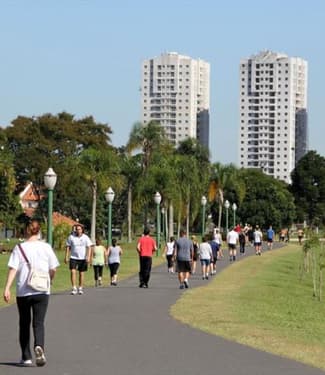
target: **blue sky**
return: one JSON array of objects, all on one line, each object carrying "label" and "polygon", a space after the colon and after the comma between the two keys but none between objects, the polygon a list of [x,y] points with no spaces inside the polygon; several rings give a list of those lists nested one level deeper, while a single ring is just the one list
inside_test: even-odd
[{"label": "blue sky", "polygon": [[158,56],[163,52],[172,51],[208,61],[211,65],[211,98],[210,145],[212,160],[224,163],[238,162],[237,142],[238,132],[238,76],[240,59],[247,57],[266,49],[304,58],[309,64],[308,110],[309,114],[309,147],[325,157],[325,129],[322,108],[325,104],[325,0],[230,0],[226,1],[212,0],[87,0],[0,0],[0,124],[7,127],[17,115],[36,116],[46,113],[57,113],[64,110],[73,114],[78,118],[91,114],[99,122],[108,123],[113,131],[112,142],[116,147],[126,144],[132,126],[140,117],[140,84],[142,60]]}]

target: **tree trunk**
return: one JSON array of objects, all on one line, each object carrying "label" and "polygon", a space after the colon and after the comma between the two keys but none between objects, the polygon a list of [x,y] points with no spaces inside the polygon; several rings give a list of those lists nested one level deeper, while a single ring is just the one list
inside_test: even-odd
[{"label": "tree trunk", "polygon": [[92,206],[91,225],[91,240],[93,244],[95,244],[96,236],[96,212],[97,194],[97,182],[95,181],[93,181],[92,186],[92,194],[93,192],[92,200]]},{"label": "tree trunk", "polygon": [[190,203],[189,201],[186,205],[186,232],[189,237],[189,229],[190,213]]},{"label": "tree trunk", "polygon": [[132,187],[133,186],[129,185],[128,192],[128,200],[127,204],[128,208],[127,207],[128,213],[128,243],[131,243],[132,241],[132,204]]},{"label": "tree trunk", "polygon": [[173,224],[174,220],[174,211],[172,202],[169,202],[169,215],[168,220],[169,218],[169,223],[168,227],[169,227],[168,231],[169,237],[174,236],[174,228]]},{"label": "tree trunk", "polygon": [[219,201],[219,210],[218,223],[218,227],[220,234],[221,232],[221,227],[222,211],[222,205]]}]

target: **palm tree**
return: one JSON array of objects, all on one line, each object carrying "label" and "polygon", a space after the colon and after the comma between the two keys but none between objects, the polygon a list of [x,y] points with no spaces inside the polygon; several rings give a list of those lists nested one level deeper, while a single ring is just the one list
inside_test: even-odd
[{"label": "palm tree", "polygon": [[96,213],[98,190],[103,192],[108,185],[113,185],[115,190],[118,190],[121,186],[121,179],[119,176],[119,166],[117,160],[117,155],[113,149],[109,149],[104,151],[90,148],[83,151],[78,158],[78,165],[83,179],[87,181],[92,191],[92,202],[91,225],[91,239],[95,244],[96,234]]},{"label": "palm tree", "polygon": [[152,162],[153,156],[156,151],[160,150],[161,154],[170,149],[171,145],[164,133],[164,130],[159,123],[152,121],[145,125],[138,123],[134,125],[129,137],[129,140],[126,146],[127,152],[131,153],[137,150],[141,150],[141,161],[142,175],[136,190],[138,193],[136,197],[138,202],[145,207],[144,214],[144,225],[147,225],[148,205],[152,197],[153,192],[158,188],[154,186],[153,191],[148,191],[148,180],[147,176],[148,170]]},{"label": "palm tree", "polygon": [[224,202],[224,193],[226,188],[231,185],[232,182],[234,182],[234,176],[236,175],[237,169],[234,164],[223,165],[218,162],[212,165],[212,174],[211,179],[209,184],[208,197],[209,202],[217,201],[218,205],[218,227],[220,231],[221,226],[222,210]]}]

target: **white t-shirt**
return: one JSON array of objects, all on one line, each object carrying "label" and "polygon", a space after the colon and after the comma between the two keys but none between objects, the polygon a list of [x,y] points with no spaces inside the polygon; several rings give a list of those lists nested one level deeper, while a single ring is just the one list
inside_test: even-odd
[{"label": "white t-shirt", "polygon": [[174,241],[172,242],[167,242],[166,245],[166,255],[172,255],[174,251],[174,245],[175,245]]},{"label": "white t-shirt", "polygon": [[233,230],[232,230],[228,233],[227,238],[227,243],[232,245],[236,245],[239,237],[237,232]]},{"label": "white t-shirt", "polygon": [[258,243],[262,242],[262,236],[263,236],[261,231],[257,230],[254,233],[254,242]]},{"label": "white t-shirt", "polygon": [[200,259],[211,259],[212,255],[212,250],[211,246],[208,242],[204,242],[199,245],[199,249]]},{"label": "white t-shirt", "polygon": [[214,234],[214,238],[213,240],[217,243],[221,245],[222,241],[222,238],[220,233],[216,233]]},{"label": "white t-shirt", "polygon": [[[49,244],[42,241],[27,241],[21,244],[21,245],[32,268],[42,271],[47,272],[52,269],[56,269],[59,265],[59,262],[52,248]],[[30,269],[23,256],[17,244],[11,254],[8,263],[8,267],[17,270],[16,279],[16,295],[19,297],[35,294],[43,294],[45,293],[36,291],[27,285],[27,280]],[[50,294],[50,291],[49,291],[45,294]]]},{"label": "white t-shirt", "polygon": [[83,233],[80,237],[75,235],[70,235],[67,240],[66,245],[70,247],[71,255],[70,253],[70,258],[73,259],[82,260],[86,259],[87,251],[87,247],[93,246],[92,245],[92,243],[90,239],[87,235]]},{"label": "white t-shirt", "polygon": [[116,247],[111,246],[110,249],[110,254],[108,259],[108,263],[111,264],[116,263],[120,263],[120,257],[121,247],[119,246],[114,246]]}]

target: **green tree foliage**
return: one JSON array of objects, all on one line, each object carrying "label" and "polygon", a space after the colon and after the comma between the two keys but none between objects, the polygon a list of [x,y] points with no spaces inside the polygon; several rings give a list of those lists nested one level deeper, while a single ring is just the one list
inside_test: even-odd
[{"label": "green tree foliage", "polygon": [[66,158],[79,155],[83,150],[93,146],[99,149],[106,149],[109,147],[111,128],[105,124],[96,123],[92,116],[86,117],[79,120],[74,119],[73,115],[64,112],[57,115],[45,114],[38,117],[26,117],[20,116],[13,120],[11,126],[7,127],[4,131],[10,149],[14,156],[14,165],[18,184],[17,188],[21,190],[27,182],[31,181],[37,184],[41,185],[43,181],[43,176],[46,170],[51,166],[60,177],[64,176],[66,171],[61,167]]},{"label": "green tree foliage", "polygon": [[16,224],[16,220],[18,216],[22,214],[22,209],[19,203],[19,199],[17,195],[15,195],[15,185],[16,187],[15,171],[13,165],[13,156],[5,144],[0,142],[0,226],[7,228],[14,228]]},{"label": "green tree foliage", "polygon": [[283,182],[266,175],[261,171],[257,169],[242,169],[238,175],[238,178],[245,183],[245,188],[246,194],[241,204],[239,205],[238,214],[242,221],[244,221],[253,225],[257,224],[262,228],[266,228],[270,225],[277,229],[290,226],[293,221],[295,213],[294,199],[292,195],[288,190],[288,186]]},{"label": "green tree foliage", "polygon": [[300,159],[296,167],[291,175],[292,181],[290,189],[294,196],[297,212],[297,220],[301,222],[307,219],[309,224],[316,225],[325,224],[325,158],[319,155],[314,151],[309,151],[304,157]]}]

